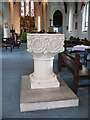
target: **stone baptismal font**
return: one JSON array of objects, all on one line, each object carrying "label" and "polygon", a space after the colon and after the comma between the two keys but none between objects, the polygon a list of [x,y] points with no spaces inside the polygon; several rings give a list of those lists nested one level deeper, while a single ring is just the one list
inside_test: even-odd
[{"label": "stone baptismal font", "polygon": [[38,35],[33,34],[35,35],[31,34],[33,35],[28,34],[27,39],[28,39],[27,44],[28,50],[32,55],[33,53],[34,59],[33,57],[34,61],[34,72],[30,75],[30,79],[31,89],[44,88],[50,88],[59,87],[60,83],[57,79],[57,77],[53,71],[53,62],[54,56],[60,52],[63,52],[64,50],[63,44],[64,42],[64,35],[62,34],[63,35],[57,34],[58,35],[54,34],[36,34]]},{"label": "stone baptismal font", "polygon": [[21,87],[20,107],[20,111],[29,111],[46,109],[50,109],[64,107],[78,106],[78,101],[79,101],[77,97],[72,91],[66,84],[62,79],[58,79],[56,74],[53,71],[53,62],[54,56],[58,54],[59,53],[64,51],[64,46],[63,48],[64,42],[64,34],[46,34],[48,33],[40,34],[32,34],[28,33],[27,36],[27,51],[31,53],[33,55],[34,63],[34,72],[31,74],[26,76],[22,76]]}]

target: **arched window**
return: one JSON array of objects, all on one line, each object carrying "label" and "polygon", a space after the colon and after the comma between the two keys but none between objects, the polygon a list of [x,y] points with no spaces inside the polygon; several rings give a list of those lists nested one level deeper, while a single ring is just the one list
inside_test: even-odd
[{"label": "arched window", "polygon": [[57,10],[57,12],[56,10],[53,16],[53,25],[56,27],[61,27],[62,25],[62,15],[61,11]]},{"label": "arched window", "polygon": [[26,16],[29,16],[29,0],[26,0]]},{"label": "arched window", "polygon": [[31,17],[35,16],[34,15],[34,3],[35,2],[31,1]]},{"label": "arched window", "polygon": [[24,1],[22,0],[21,3],[21,16],[24,16]]},{"label": "arched window", "polygon": [[89,7],[89,3],[86,3],[82,10],[82,32],[87,32],[88,30],[88,15]]},{"label": "arched window", "polygon": [[72,8],[70,8],[69,13],[69,32],[72,32],[73,18],[73,13]]}]

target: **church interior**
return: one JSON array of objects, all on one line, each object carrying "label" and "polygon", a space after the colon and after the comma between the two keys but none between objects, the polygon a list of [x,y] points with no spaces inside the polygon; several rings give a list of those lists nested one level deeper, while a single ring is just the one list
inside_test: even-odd
[{"label": "church interior", "polygon": [[88,111],[89,107],[89,96],[90,90],[89,92],[90,82],[90,1],[82,2],[58,2],[46,0],[20,0],[22,1],[14,0],[9,0],[6,2],[0,2],[0,61],[0,65],[1,73],[0,73],[2,84],[1,83],[2,95],[2,110],[0,110],[2,113],[2,118],[89,118],[89,113]]}]

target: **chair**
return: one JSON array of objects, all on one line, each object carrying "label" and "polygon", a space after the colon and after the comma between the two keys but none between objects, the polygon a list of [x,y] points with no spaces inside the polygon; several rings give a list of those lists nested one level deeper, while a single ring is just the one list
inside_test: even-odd
[{"label": "chair", "polygon": [[10,51],[12,52],[12,48],[13,42],[12,38],[2,38],[2,45],[0,45],[0,47],[6,47],[7,50],[7,47],[10,47]]},{"label": "chair", "polygon": [[84,59],[84,63],[87,67],[87,62],[90,62],[90,49],[85,49]]},{"label": "chair", "polygon": [[18,34],[16,32],[13,37],[14,41],[13,39],[13,50],[15,46],[18,48],[20,47],[21,41],[22,40],[18,40]]}]

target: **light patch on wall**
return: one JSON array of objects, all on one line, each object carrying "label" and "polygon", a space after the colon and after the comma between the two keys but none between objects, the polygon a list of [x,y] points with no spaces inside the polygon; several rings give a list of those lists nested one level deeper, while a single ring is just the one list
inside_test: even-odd
[{"label": "light patch on wall", "polygon": [[38,16],[38,33],[40,30],[40,16]]},{"label": "light patch on wall", "polygon": [[29,16],[29,0],[26,0],[26,16]]},{"label": "light patch on wall", "polygon": [[8,22],[5,22],[5,28],[8,28]]},{"label": "light patch on wall", "polygon": [[34,14],[34,3],[35,2],[31,1],[31,15],[33,18]]},{"label": "light patch on wall", "polygon": [[23,0],[21,2],[21,16],[24,16],[24,4]]}]

